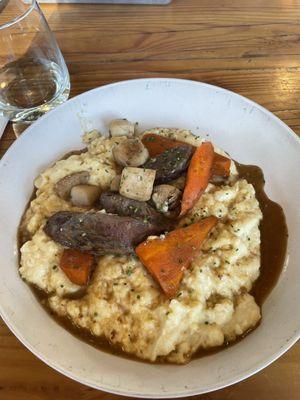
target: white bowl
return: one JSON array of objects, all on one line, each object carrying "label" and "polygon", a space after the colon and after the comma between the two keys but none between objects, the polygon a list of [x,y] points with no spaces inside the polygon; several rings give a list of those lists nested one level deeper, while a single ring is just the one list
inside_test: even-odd
[{"label": "white bowl", "polygon": [[[0,253],[0,308],[1,316],[12,331],[26,347],[47,364],[69,377],[89,386],[106,391],[130,396],[156,398],[188,396],[215,390],[242,380],[265,367],[285,352],[299,338],[300,326],[300,271],[298,262],[300,258],[299,183],[300,161],[299,157],[300,143],[296,135],[282,122],[271,113],[249,100],[226,90],[205,84],[175,79],[142,79],[114,84],[95,89],[72,99],[46,115],[31,126],[12,146],[2,159],[0,167]],[[32,182],[42,169],[70,150],[82,147],[80,137],[83,132],[95,128],[104,130],[108,121],[117,117],[126,117],[130,120],[139,121],[142,129],[157,126],[189,128],[197,134],[208,136],[216,144],[230,153],[232,157],[240,162],[259,165],[265,173],[267,194],[283,206],[290,233],[288,247],[289,260],[281,275],[278,283],[264,304],[262,323],[255,331],[233,347],[182,366],[149,364],[133,361],[104,353],[78,340],[52,320],[39,304],[27,285],[19,278],[16,234],[18,225],[33,188]]]}]

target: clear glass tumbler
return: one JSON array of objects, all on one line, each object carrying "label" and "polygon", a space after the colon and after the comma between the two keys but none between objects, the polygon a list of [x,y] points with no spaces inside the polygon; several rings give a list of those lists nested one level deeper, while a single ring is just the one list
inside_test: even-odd
[{"label": "clear glass tumbler", "polygon": [[70,80],[66,65],[60,50],[43,14],[35,0],[0,0],[0,115],[4,116],[15,122],[30,123],[38,118],[43,114],[68,99],[70,88]]}]

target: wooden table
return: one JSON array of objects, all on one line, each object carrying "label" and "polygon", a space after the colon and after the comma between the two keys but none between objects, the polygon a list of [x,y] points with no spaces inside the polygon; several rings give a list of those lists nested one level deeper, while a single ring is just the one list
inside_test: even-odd
[{"label": "wooden table", "polygon": [[[242,94],[266,106],[300,135],[300,0],[174,0],[170,6],[57,5],[42,5],[43,10],[62,50],[70,71],[73,96],[85,91],[104,84],[131,78],[167,76],[192,79],[218,85]],[[0,400],[93,400],[116,399],[120,397],[93,390],[68,379],[49,368],[23,347],[1,321],[0,324]],[[220,391],[197,397],[204,400],[253,400],[300,400],[300,342],[281,358],[263,371],[243,382]],[[10,125],[0,141],[0,155],[4,154],[15,138]]]}]

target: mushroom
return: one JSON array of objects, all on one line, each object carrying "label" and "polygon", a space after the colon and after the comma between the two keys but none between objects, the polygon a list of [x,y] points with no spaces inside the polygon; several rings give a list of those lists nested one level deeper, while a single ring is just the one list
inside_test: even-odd
[{"label": "mushroom", "polygon": [[132,139],[128,139],[114,146],[112,151],[115,160],[118,165],[125,166],[138,167],[142,165],[148,160],[149,154],[147,149],[139,139],[134,138]]},{"label": "mushroom", "polygon": [[153,192],[152,196],[152,200],[156,207],[158,211],[165,213],[166,213],[170,210],[173,210],[178,207],[180,203],[181,191],[177,188],[173,186],[167,184],[163,184],[161,185],[155,186]]},{"label": "mushroom", "polygon": [[171,185],[177,188],[178,189],[183,191],[185,187],[186,181],[186,175],[184,174],[182,175],[178,178],[168,183]]},{"label": "mushroom", "polygon": [[109,126],[109,130],[110,134],[112,137],[119,136],[126,136],[131,137],[134,135],[135,129],[136,124],[131,122],[126,119],[115,119],[110,122]]},{"label": "mushroom", "polygon": [[74,186],[85,184],[88,182],[90,175],[87,171],[81,171],[79,172],[75,172],[64,177],[57,182],[54,189],[57,195],[61,198],[65,200],[68,200],[71,190]]},{"label": "mushroom", "polygon": [[119,190],[121,178],[121,175],[116,175],[113,179],[110,184],[110,190],[114,192],[118,192]]},{"label": "mushroom", "polygon": [[101,190],[98,186],[86,184],[82,184],[84,185],[78,185],[73,187],[70,192],[72,204],[79,207],[91,207],[99,196],[101,191]]}]

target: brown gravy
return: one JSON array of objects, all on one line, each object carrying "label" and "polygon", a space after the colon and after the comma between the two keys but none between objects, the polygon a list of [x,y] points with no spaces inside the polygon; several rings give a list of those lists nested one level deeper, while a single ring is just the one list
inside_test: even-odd
[{"label": "brown gravy", "polygon": [[264,191],[264,184],[265,182],[262,170],[256,166],[249,166],[236,163],[240,177],[245,179],[254,186],[257,200],[258,199],[263,216],[260,226],[261,238],[261,260],[260,275],[253,287],[251,293],[254,297],[257,303],[261,306],[268,295],[276,284],[285,262],[288,236],[288,231],[285,216],[282,207],[275,202],[269,199]]},{"label": "brown gravy", "polygon": [[[261,235],[261,260],[260,275],[253,287],[251,293],[255,298],[257,303],[261,306],[268,295],[276,284],[283,267],[285,261],[287,245],[288,233],[286,222],[283,210],[280,205],[274,202],[268,198],[264,191],[264,184],[265,182],[262,170],[258,166],[245,165],[236,163],[240,177],[245,179],[254,186],[257,198],[259,202],[263,217],[260,227]],[[30,286],[39,301],[47,312],[64,328],[81,340],[101,350],[109,353],[138,361],[143,361],[134,356],[124,353],[119,346],[113,346],[105,339],[94,336],[87,331],[74,325],[67,317],[60,317],[53,313],[47,304],[47,294],[32,285]],[[255,328],[254,328],[232,343],[227,343],[219,347],[206,350],[201,350],[194,354],[192,358],[196,358],[215,353],[238,342]],[[19,231],[19,249],[23,243],[24,236],[20,228]],[[160,358],[156,363],[166,362],[164,358]],[[74,152],[67,154],[70,155],[76,153]],[[34,193],[31,200],[35,197]]]}]

